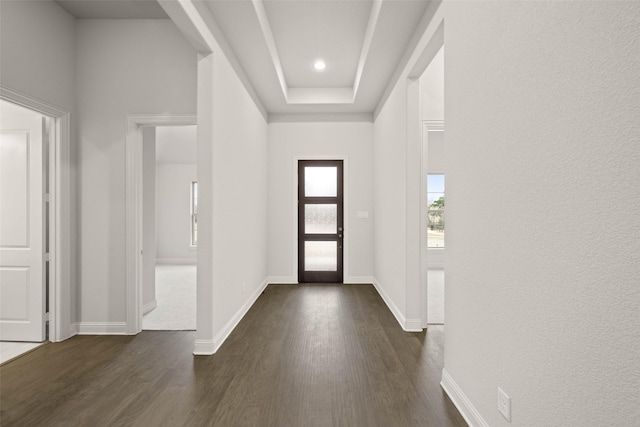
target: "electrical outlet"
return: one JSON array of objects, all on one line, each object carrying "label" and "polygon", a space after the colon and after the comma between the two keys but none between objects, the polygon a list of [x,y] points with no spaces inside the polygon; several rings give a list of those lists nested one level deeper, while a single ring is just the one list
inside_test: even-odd
[{"label": "electrical outlet", "polygon": [[507,421],[511,422],[511,412],[510,397],[498,386],[498,397],[497,404],[498,410],[504,417]]},{"label": "electrical outlet", "polygon": [[246,292],[246,282],[242,282],[242,294],[245,294]]}]

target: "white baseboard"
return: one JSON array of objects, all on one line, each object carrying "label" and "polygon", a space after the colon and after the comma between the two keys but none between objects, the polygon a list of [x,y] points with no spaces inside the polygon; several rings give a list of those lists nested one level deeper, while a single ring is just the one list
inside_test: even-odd
[{"label": "white baseboard", "polygon": [[422,323],[420,319],[407,319],[404,315],[393,302],[388,295],[380,285],[374,277],[373,280],[373,284],[375,288],[387,306],[393,314],[400,325],[404,331],[409,332],[423,332]]},{"label": "white baseboard", "polygon": [[266,281],[270,284],[298,284],[298,282],[296,278],[288,276],[269,276]]},{"label": "white baseboard", "polygon": [[422,332],[424,328],[423,328],[421,319],[405,319],[405,324],[404,322],[403,330],[407,332]]},{"label": "white baseboard", "polygon": [[380,285],[374,277],[373,284],[375,288],[400,325],[404,330],[404,325],[406,320],[405,317],[393,302]]},{"label": "white baseboard", "polygon": [[212,340],[196,340],[194,351],[194,355],[210,355],[215,354],[235,328],[251,307],[269,284],[269,280],[265,280],[250,296],[231,319],[230,319]]},{"label": "white baseboard", "polygon": [[374,278],[370,276],[349,276],[342,281],[346,284],[373,284],[374,282]]},{"label": "white baseboard", "polygon": [[[373,284],[374,278],[370,276],[349,276],[342,281],[346,284]],[[299,283],[297,279],[293,277],[285,276],[271,276],[266,279],[271,284],[297,284]]]},{"label": "white baseboard", "polygon": [[59,341],[62,341],[78,334],[78,324],[76,323],[71,323],[69,326],[69,331],[68,329],[69,335]]},{"label": "white baseboard", "polygon": [[143,315],[148,313],[157,307],[157,300],[155,299],[151,301],[143,305]]},{"label": "white baseboard", "polygon": [[187,259],[179,258],[157,258],[156,261],[156,265],[194,265],[198,264],[196,259],[185,258]]},{"label": "white baseboard", "polygon": [[78,335],[127,335],[127,326],[126,322],[79,322],[73,325],[73,327]]},{"label": "white baseboard", "polygon": [[465,420],[470,427],[489,427],[489,425],[484,419],[464,393],[444,368],[442,372],[441,386],[454,404]]},{"label": "white baseboard", "polygon": [[211,355],[215,353],[215,346],[213,340],[195,340],[193,355]]}]

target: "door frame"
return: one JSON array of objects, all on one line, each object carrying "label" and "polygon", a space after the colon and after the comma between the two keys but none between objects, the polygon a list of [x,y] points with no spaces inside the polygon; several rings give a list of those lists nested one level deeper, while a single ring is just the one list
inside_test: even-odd
[{"label": "door frame", "polygon": [[298,269],[298,162],[301,160],[343,160],[343,261],[343,282],[349,282],[349,237],[350,233],[349,214],[349,161],[348,156],[342,154],[340,155],[306,156],[302,155],[294,156],[292,164],[292,216],[293,229],[292,244],[292,259],[293,283],[298,283],[299,272]]},{"label": "door frame", "polygon": [[428,255],[429,250],[428,245],[428,227],[426,219],[428,214],[427,176],[429,172],[428,165],[428,135],[430,131],[444,131],[444,120],[422,120],[421,148],[422,152],[421,161],[421,201],[420,205],[421,209],[420,236],[420,249],[421,257],[420,261],[421,269],[421,276],[422,328],[428,328],[428,290],[429,286],[428,277]]},{"label": "door frame", "polygon": [[48,139],[49,161],[49,170],[48,174],[49,186],[49,229],[48,233],[49,241],[49,295],[48,299],[49,307],[49,321],[48,340],[52,342],[62,341],[76,334],[72,327],[71,314],[71,285],[72,281],[71,268],[71,213],[70,144],[71,133],[70,124],[70,112],[64,110],[36,99],[23,93],[4,87],[0,87],[0,99],[10,102],[51,118],[53,125]]},{"label": "door frame", "polygon": [[142,128],[147,127],[193,125],[197,125],[197,115],[127,115],[126,152],[126,191],[126,315],[126,334],[136,334],[142,331],[143,301],[142,253],[143,245],[143,181]]},{"label": "door frame", "polygon": [[[305,239],[306,232],[300,232],[300,228],[305,226],[304,211],[303,207],[311,203],[305,202],[301,203],[301,199],[308,199],[305,195],[305,190],[301,188],[301,176],[305,175],[304,179],[306,183],[306,172],[303,172],[305,163],[313,162],[319,166],[335,166],[339,165],[339,174],[337,178],[337,192],[335,197],[327,197],[331,199],[335,198],[338,207],[337,216],[337,227],[336,234],[338,238],[336,242],[339,246],[336,256],[337,268],[335,276],[340,277],[338,281],[327,280],[326,283],[344,283],[344,227],[344,161],[335,159],[331,160],[300,160],[298,163],[298,208],[297,218],[298,226],[298,245],[297,249],[298,263],[298,282],[300,282],[305,271],[308,276],[313,276],[316,280],[310,280],[309,283],[324,283],[326,280],[317,280],[321,277],[330,275],[334,272],[328,271],[317,272],[303,270],[301,273],[300,269],[304,264],[307,251],[303,251],[304,243],[309,240]],[[314,238],[310,238],[310,241],[319,241]]]}]

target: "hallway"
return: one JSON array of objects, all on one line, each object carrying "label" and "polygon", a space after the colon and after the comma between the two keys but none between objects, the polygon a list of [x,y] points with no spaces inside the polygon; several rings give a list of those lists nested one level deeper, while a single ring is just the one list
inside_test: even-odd
[{"label": "hallway", "polygon": [[272,285],[267,288],[218,352],[209,358],[192,356],[193,332],[167,332],[145,331],[136,336],[77,336],[60,343],[52,343],[2,367],[2,425],[137,425],[178,425],[327,426],[338,425],[361,426],[465,426],[464,421],[439,385],[443,359],[443,326],[434,326],[424,333],[404,333],[371,285]]}]

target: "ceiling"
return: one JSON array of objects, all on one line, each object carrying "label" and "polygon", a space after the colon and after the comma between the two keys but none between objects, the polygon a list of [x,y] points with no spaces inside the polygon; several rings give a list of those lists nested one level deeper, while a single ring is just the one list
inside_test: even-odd
[{"label": "ceiling", "polygon": [[[218,30],[217,34],[225,39],[220,45],[234,58],[233,64],[241,69],[263,107],[269,114],[332,113],[373,113],[383,97],[388,86],[408,59],[408,53],[414,49],[420,32],[426,23],[424,17],[433,2],[428,0],[191,0],[205,6]],[[168,18],[156,0],[58,0],[60,5],[77,18]],[[316,59],[324,60],[327,67],[322,71],[316,71],[313,66]]]}]

